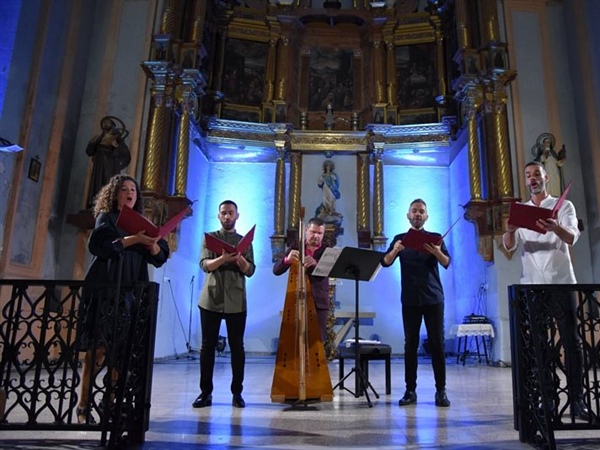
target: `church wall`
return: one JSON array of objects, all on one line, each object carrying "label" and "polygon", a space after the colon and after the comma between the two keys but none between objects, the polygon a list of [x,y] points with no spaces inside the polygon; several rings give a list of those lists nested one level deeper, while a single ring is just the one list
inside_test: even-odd
[{"label": "church wall", "polygon": [[[70,175],[74,132],[77,127],[77,114],[81,101],[81,81],[73,74],[86,72],[80,61],[82,53],[87,54],[85,21],[91,19],[89,3],[71,2],[31,2],[20,12],[18,34],[14,42],[13,60],[7,65],[10,69],[9,84],[0,122],[16,130],[17,141],[26,148],[17,156],[14,178],[7,177],[11,199],[8,204],[12,205],[7,214],[2,213],[3,222],[10,230],[10,237],[4,248],[1,271],[10,277],[56,278],[58,242],[64,221],[64,182]],[[39,167],[37,173],[30,171],[36,161]]]},{"label": "church wall", "polygon": [[[205,203],[200,233],[193,237],[187,236],[191,226],[187,223],[182,229],[188,251],[199,254],[203,233],[220,228],[217,216],[219,203],[226,198],[238,202],[240,216],[236,229],[243,235],[256,223],[254,250],[257,269],[255,275],[247,280],[248,294],[248,317],[245,346],[248,353],[275,353],[287,283],[287,274],[277,277],[272,274],[270,238],[273,232],[274,164],[210,163],[204,165],[206,186],[203,196]],[[464,177],[465,161],[464,156],[455,169],[424,167],[384,166],[384,231],[390,243],[395,234],[406,231],[409,225],[406,215],[410,202],[419,196],[426,200],[430,214],[427,229],[444,233],[462,209],[457,206],[465,201],[454,196],[466,195],[464,188],[456,192],[451,190],[452,177]],[[390,344],[397,355],[403,353],[404,337],[401,323],[400,278],[398,263],[390,268],[381,270],[374,281],[359,283],[360,311],[376,312],[375,319],[361,321],[361,337],[371,338],[374,334],[383,341]],[[446,310],[446,324],[447,334],[453,324],[461,321],[463,316],[471,312],[473,296],[483,275],[483,264],[469,272],[473,287],[460,278],[463,287],[457,288],[457,271],[464,266],[464,261],[480,260],[473,243],[468,247],[456,237],[465,226],[468,233],[473,233],[473,225],[460,222],[446,240],[453,262],[448,270],[440,269],[447,299]],[[341,198],[336,202],[336,210],[344,216],[343,224],[344,234],[338,237],[337,246],[357,246],[356,231],[356,156],[336,156],[332,158],[340,181]],[[306,219],[310,218],[321,201],[322,194],[317,182],[325,155],[303,155],[302,203],[306,208]],[[352,280],[338,280],[336,287],[337,310],[354,311],[355,286]],[[173,286],[188,286],[191,272],[183,275],[176,254],[166,265],[165,276],[170,278]],[[195,294],[192,318],[196,332],[198,318],[197,297],[204,281],[204,274],[200,272],[195,281]],[[162,308],[171,301],[169,286],[163,283],[161,287]],[[168,344],[162,349],[168,355],[173,337],[166,337]],[[448,336],[448,351],[453,351],[454,341]],[[186,296],[181,287],[175,297]],[[180,334],[175,326],[171,331],[176,337]],[[180,306],[180,311],[189,312],[189,307]],[[227,335],[224,324],[220,334]],[[479,272],[478,277],[472,276],[474,270]]]},{"label": "church wall", "polygon": [[[101,132],[100,124],[101,118],[108,115],[119,117],[131,133],[125,140],[131,152],[132,160],[125,172],[136,177],[140,181],[142,158],[139,148],[143,148],[143,137],[138,130],[144,129],[142,119],[144,105],[141,101],[145,94],[146,78],[139,63],[147,57],[149,51],[148,32],[148,25],[153,19],[153,3],[146,1],[95,3],[94,20],[89,24],[91,28],[91,42],[85,69],[83,72],[85,83],[73,158],[71,163],[72,171],[68,186],[69,195],[66,200],[66,213],[74,213],[84,208],[88,190],[86,180],[92,166],[90,157],[86,156],[85,149],[90,139]],[[64,264],[61,268],[61,275],[66,278],[82,278],[85,274],[88,264],[78,265],[85,250],[85,237],[75,227],[71,227],[62,235],[60,257]]]},{"label": "church wall", "polygon": [[446,337],[452,339],[449,343],[451,352],[456,350],[456,344],[454,336],[448,336],[451,325],[462,323],[465,316],[472,314],[487,316],[491,321],[495,329],[499,327],[497,314],[493,305],[489,304],[489,291],[495,289],[488,277],[488,267],[494,264],[484,261],[478,250],[479,242],[475,226],[463,218],[464,210],[463,205],[467,204],[470,199],[470,185],[468,169],[468,146],[464,145],[450,166],[449,206],[452,223],[460,218],[449,234],[449,238],[452,246],[452,256],[453,278],[451,282],[454,293],[453,297],[447,296],[446,305],[447,327]]},{"label": "church wall", "polygon": [[[549,6],[544,2],[533,2],[522,9],[522,4],[515,2],[507,2],[506,16],[512,68],[517,70],[518,75],[512,86],[514,117],[514,143],[513,152],[516,156],[517,165],[514,177],[520,188],[515,195],[526,201],[529,197],[524,184],[523,169],[525,164],[534,158],[531,149],[540,133],[551,132],[556,138],[556,151],[564,144],[567,151],[567,159],[562,169],[565,182],[574,181],[569,197],[577,209],[578,217],[584,221],[585,228],[578,243],[573,247],[573,257],[576,276],[581,283],[592,282],[590,245],[585,197],[585,187],[582,182],[582,174],[587,168],[582,162],[578,144],[578,132],[575,120],[575,104],[573,100],[572,81],[570,73],[562,66],[568,58],[568,50],[565,44],[564,13],[562,4],[553,4]],[[549,160],[549,176],[557,177],[554,162]],[[520,258],[514,257],[510,263],[520,265]]]},{"label": "church wall", "polygon": [[[270,237],[273,233],[273,208],[275,169],[275,164],[267,163],[211,163],[206,174],[207,179],[205,191],[201,193],[205,198],[204,221],[200,226],[201,234],[196,236],[194,242],[190,244],[198,250],[198,263],[203,233],[217,230],[221,227],[218,218],[219,204],[225,200],[232,200],[237,203],[240,216],[236,225],[237,232],[244,235],[256,224],[253,247],[256,270],[254,275],[247,280],[248,312],[245,345],[246,351],[258,353],[274,353],[276,349],[276,338],[279,334],[279,328],[281,321],[279,313],[282,309],[287,278],[283,276],[275,277],[272,273],[272,264],[270,242]],[[204,273],[199,273],[195,302],[196,306],[204,280]],[[226,330],[223,322],[220,335],[226,336]],[[197,307],[195,314],[200,315]]]},{"label": "church wall", "polygon": [[595,1],[587,0],[580,2],[566,4],[564,17],[568,55],[563,65],[569,69],[572,78],[573,100],[575,106],[573,117],[578,132],[576,144],[581,154],[582,173],[581,183],[586,187],[586,196],[587,218],[586,223],[590,243],[592,264],[591,269],[594,282],[600,282],[600,202],[597,193],[600,189],[600,130],[597,125],[600,121],[598,106],[600,98],[600,49],[595,44],[600,38],[600,31],[597,25],[600,18],[600,4]]},{"label": "church wall", "polygon": [[[385,154],[384,156],[384,234],[388,237],[388,247],[394,236],[407,231],[410,226],[406,216],[411,202],[418,197],[427,203],[429,218],[425,226],[426,230],[444,233],[451,225],[449,189],[450,179],[448,169],[439,167],[385,166]],[[374,329],[383,341],[391,343],[394,354],[404,354],[404,334],[401,317],[400,286],[401,280],[398,260],[391,267],[382,269],[376,280],[368,285],[365,297],[371,296],[376,314]],[[447,270],[440,267],[440,274],[446,298],[446,328],[448,331],[454,320],[447,313],[453,310],[454,288],[452,280],[455,268],[451,265]],[[455,249],[451,242],[446,241],[450,255],[454,256]],[[422,326],[421,337],[426,335],[424,326]]]},{"label": "church wall", "polygon": [[[0,31],[0,61],[3,67],[10,67],[12,59],[17,56],[14,53],[19,21],[22,5],[22,1],[17,1],[0,3],[0,17],[2,17]],[[0,113],[2,112],[5,98],[7,94],[7,89],[9,78],[10,70],[2,70],[0,73]],[[18,137],[15,133],[11,138],[15,139]],[[2,135],[5,139],[9,137]]]},{"label": "church wall", "polygon": [[[2,108],[0,112],[0,136],[23,146],[21,128],[26,106],[26,94],[28,87],[36,36],[31,30],[36,29],[39,21],[40,7],[40,1],[33,1],[24,9],[21,2],[10,3],[2,2],[2,66],[7,68],[2,73],[2,86],[0,94]],[[4,241],[5,236],[12,231],[11,225],[9,221],[11,212],[11,200],[16,194],[19,189],[19,182],[28,150],[16,154],[0,153],[0,240],[0,261],[6,259],[9,246],[8,239]]]},{"label": "church wall", "polygon": [[553,84],[549,86],[547,93],[549,97],[554,97],[551,106],[556,112],[558,125],[556,134],[558,147],[564,144],[567,152],[567,158],[563,168],[565,182],[573,181],[573,185],[569,194],[569,199],[574,203],[578,218],[582,221],[584,228],[578,241],[573,248],[573,262],[576,275],[579,283],[592,283],[594,279],[591,262],[590,241],[590,231],[594,226],[588,215],[588,202],[586,202],[587,191],[595,188],[584,181],[584,173],[594,172],[579,144],[579,136],[581,132],[577,125],[577,105],[575,101],[575,84],[568,62],[569,49],[567,45],[565,31],[565,14],[564,5],[549,7],[549,27],[551,31],[549,35],[550,63],[544,70],[554,73]]}]

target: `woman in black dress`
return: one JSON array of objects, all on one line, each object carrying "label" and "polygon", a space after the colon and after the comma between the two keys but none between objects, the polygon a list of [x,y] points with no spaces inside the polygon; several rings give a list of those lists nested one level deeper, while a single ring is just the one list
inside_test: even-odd
[{"label": "woman in black dress", "polygon": [[[92,263],[85,279],[88,287],[84,290],[79,310],[78,338],[80,351],[85,351],[80,397],[76,412],[78,423],[93,423],[94,419],[89,412],[90,382],[93,378],[92,369],[95,365],[94,375],[102,368],[107,353],[115,355],[119,349],[107,352],[113,340],[113,328],[114,320],[107,320],[111,315],[115,296],[108,293],[106,289],[95,289],[89,284],[98,283],[113,283],[121,288],[119,306],[119,314],[127,314],[131,306],[133,296],[131,290],[133,283],[149,281],[148,264],[159,267],[165,263],[169,255],[169,247],[164,239],[152,238],[141,232],[131,235],[116,226],[120,210],[126,205],[141,214],[143,202],[137,181],[132,177],[125,175],[114,175],[96,196],[92,212],[96,218],[95,227],[89,238],[88,249],[93,256]],[[113,368],[111,376],[116,380],[116,370]],[[117,334],[122,333],[123,329],[117,329]]]}]

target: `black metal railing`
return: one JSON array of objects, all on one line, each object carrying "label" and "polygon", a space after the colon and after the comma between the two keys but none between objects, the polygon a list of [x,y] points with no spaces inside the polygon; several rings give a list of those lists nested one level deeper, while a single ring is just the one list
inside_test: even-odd
[{"label": "black metal railing", "polygon": [[512,361],[514,420],[515,429],[519,431],[519,440],[540,449],[556,450],[555,431],[600,429],[600,306],[597,295],[600,290],[600,285],[580,285],[514,285],[509,287],[511,351]]},{"label": "black metal railing", "polygon": [[[86,283],[82,281],[0,280],[0,429],[23,430],[80,430],[100,432],[100,445],[115,448],[124,443],[142,443],[149,424],[151,387],[158,295],[158,285],[154,283],[139,283],[117,287],[113,284]],[[76,410],[82,394],[88,397],[88,413],[79,419]],[[82,362],[87,354],[92,368],[83,379]]]}]

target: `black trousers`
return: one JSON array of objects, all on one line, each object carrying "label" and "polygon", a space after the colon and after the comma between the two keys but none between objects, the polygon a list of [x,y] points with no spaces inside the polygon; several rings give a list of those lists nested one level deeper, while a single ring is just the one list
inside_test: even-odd
[{"label": "black trousers", "polygon": [[247,312],[232,314],[228,314],[215,312],[200,308],[200,314],[202,334],[202,341],[200,353],[200,390],[203,395],[208,395],[212,393],[213,389],[213,376],[214,370],[216,345],[217,345],[221,321],[225,320],[227,331],[228,342],[231,350],[231,363],[232,373],[231,390],[232,394],[241,394],[243,387],[245,364],[245,353],[243,339],[245,331]]},{"label": "black trousers", "polygon": [[566,376],[568,388],[572,399],[577,400],[583,399],[583,373],[582,358],[580,342],[577,332],[576,309],[576,299],[575,292],[569,291],[548,291],[546,300],[550,314],[554,319],[560,335],[560,339],[556,346],[562,345],[564,352]]},{"label": "black trousers", "polygon": [[419,345],[421,324],[424,319],[426,328],[428,341],[431,351],[436,391],[445,390],[446,382],[445,349],[444,328],[444,303],[424,306],[402,306],[402,315],[405,334],[405,376],[406,390],[415,391],[417,386],[418,349]]}]

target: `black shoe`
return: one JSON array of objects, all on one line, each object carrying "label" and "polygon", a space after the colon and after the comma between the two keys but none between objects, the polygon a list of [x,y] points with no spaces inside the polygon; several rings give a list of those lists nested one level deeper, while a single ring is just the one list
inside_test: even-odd
[{"label": "black shoe", "polygon": [[437,391],[435,395],[435,405],[439,407],[449,407],[451,403],[447,397],[445,389],[440,391]]},{"label": "black shoe", "polygon": [[399,401],[399,406],[404,406],[416,403],[417,401],[417,396],[416,392],[407,390],[404,395]]},{"label": "black shoe", "polygon": [[241,394],[233,394],[232,401],[232,406],[238,408],[245,408],[246,405],[244,400]]},{"label": "black shoe", "polygon": [[576,400],[573,405],[572,409],[576,419],[588,422],[593,418],[593,414],[591,414],[588,408],[585,404],[583,400]]},{"label": "black shoe", "polygon": [[234,394],[232,400],[232,406],[238,408],[245,408],[246,405],[244,400],[241,395],[242,394]]},{"label": "black shoe", "polygon": [[212,405],[212,395],[206,395],[200,394],[193,403],[192,406],[194,408],[200,408],[207,407]]}]

